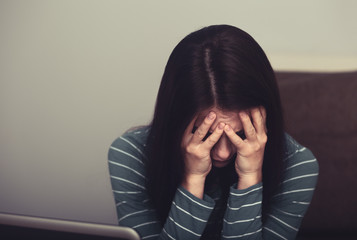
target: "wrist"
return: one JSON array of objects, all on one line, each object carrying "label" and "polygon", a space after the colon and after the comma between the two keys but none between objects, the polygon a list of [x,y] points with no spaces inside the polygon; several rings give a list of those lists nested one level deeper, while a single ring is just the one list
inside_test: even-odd
[{"label": "wrist", "polygon": [[188,191],[195,196],[201,199],[203,199],[204,191],[204,187],[206,176],[198,175],[186,175],[183,180],[181,185]]},{"label": "wrist", "polygon": [[245,174],[239,174],[238,184],[237,185],[237,189],[240,190],[248,188],[261,182],[262,180],[262,172],[260,171],[257,172]]}]

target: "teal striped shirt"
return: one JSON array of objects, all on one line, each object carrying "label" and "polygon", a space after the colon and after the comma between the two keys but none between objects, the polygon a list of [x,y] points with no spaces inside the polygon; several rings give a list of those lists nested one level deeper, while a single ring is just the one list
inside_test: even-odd
[{"label": "teal striped shirt", "polygon": [[196,197],[182,187],[178,188],[172,202],[170,212],[163,229],[157,218],[155,210],[151,206],[145,185],[146,180],[145,165],[145,148],[149,127],[143,127],[138,129],[127,132],[113,142],[109,150],[108,156],[110,177],[117,211],[119,225],[130,227],[137,231],[142,239],[200,239],[209,221],[212,212],[223,211],[223,229],[218,239],[295,239],[302,220],[311,201],[318,176],[318,163],[310,150],[297,143],[293,138],[286,134],[286,147],[284,161],[286,161],[286,168],[283,175],[283,180],[279,186],[279,191],[273,196],[266,221],[262,224],[262,208],[263,184],[259,183],[244,190],[237,190],[235,185],[231,186],[227,202],[227,208],[214,208],[220,199],[220,191],[205,193],[203,200]]}]

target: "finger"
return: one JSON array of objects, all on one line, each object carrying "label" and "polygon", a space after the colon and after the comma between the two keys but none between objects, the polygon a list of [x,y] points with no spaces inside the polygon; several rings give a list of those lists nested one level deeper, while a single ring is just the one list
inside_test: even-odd
[{"label": "finger", "polygon": [[214,131],[204,142],[204,146],[208,149],[212,149],[212,148],[218,141],[222,135],[224,130],[225,124],[221,122],[222,123],[219,123]]},{"label": "finger", "polygon": [[210,112],[205,118],[204,120],[194,133],[192,139],[192,143],[200,144],[203,139],[206,135],[214,121],[216,117],[216,115],[214,112]]},{"label": "finger", "polygon": [[243,111],[239,113],[240,118],[243,126],[245,135],[246,135],[246,139],[251,140],[255,140],[257,134],[255,129],[248,114],[244,111]]},{"label": "finger", "polygon": [[267,133],[266,118],[266,110],[263,106],[259,106],[261,107],[259,108],[262,116],[265,129],[265,133]]},{"label": "finger", "polygon": [[237,149],[240,149],[244,143],[243,139],[236,134],[233,130],[230,125],[227,124],[226,126],[225,124],[224,131],[234,146],[236,146]]},{"label": "finger", "polygon": [[258,107],[251,109],[251,114],[254,127],[257,133],[260,134],[265,133],[265,125],[263,117],[259,107]]}]

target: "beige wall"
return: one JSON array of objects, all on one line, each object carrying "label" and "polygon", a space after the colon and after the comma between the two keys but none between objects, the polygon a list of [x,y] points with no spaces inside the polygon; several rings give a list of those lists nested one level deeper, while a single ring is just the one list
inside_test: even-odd
[{"label": "beige wall", "polygon": [[116,223],[116,216],[110,186],[106,162],[107,150],[111,142],[130,126],[149,123],[151,117],[160,80],[168,55],[180,39],[190,32],[207,25],[225,23],[238,26],[250,33],[264,48],[276,69],[319,70],[337,70],[356,69],[357,62],[356,1],[321,0],[317,1],[246,1],[77,1],[64,0],[52,1],[10,1],[0,1],[0,212],[7,212],[106,223]]}]

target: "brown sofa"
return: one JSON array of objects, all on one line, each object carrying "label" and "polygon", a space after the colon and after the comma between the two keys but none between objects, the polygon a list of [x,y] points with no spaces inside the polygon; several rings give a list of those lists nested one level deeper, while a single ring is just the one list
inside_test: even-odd
[{"label": "brown sofa", "polygon": [[298,142],[311,149],[319,162],[320,170],[319,178],[313,199],[298,234],[298,239],[357,239],[357,71],[353,72],[318,73],[306,72],[276,72],[278,83],[281,93],[287,132],[293,136]]}]

